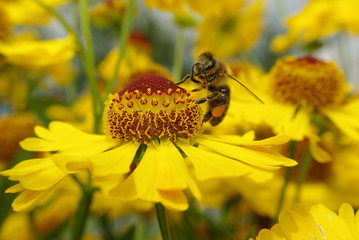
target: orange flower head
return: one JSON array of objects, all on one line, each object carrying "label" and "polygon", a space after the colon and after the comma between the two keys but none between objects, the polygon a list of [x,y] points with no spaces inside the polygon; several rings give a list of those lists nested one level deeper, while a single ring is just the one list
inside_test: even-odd
[{"label": "orange flower head", "polygon": [[339,104],[343,99],[345,92],[344,76],[334,63],[323,61],[309,56],[297,58],[293,57],[287,57],[278,61],[269,73],[271,88],[271,94],[273,98],[280,101],[293,104],[304,104],[318,108],[326,106]]}]

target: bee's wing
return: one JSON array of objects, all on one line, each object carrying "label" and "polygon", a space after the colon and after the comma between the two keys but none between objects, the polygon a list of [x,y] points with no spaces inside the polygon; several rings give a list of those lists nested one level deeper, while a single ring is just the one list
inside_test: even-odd
[{"label": "bee's wing", "polygon": [[255,98],[260,102],[263,104],[265,103],[254,93],[246,86],[237,79],[229,74],[227,72],[226,75],[238,83],[244,88]]}]

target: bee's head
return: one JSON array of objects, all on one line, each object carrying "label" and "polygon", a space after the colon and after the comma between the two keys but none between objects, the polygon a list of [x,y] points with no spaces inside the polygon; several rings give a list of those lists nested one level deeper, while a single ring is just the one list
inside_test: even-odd
[{"label": "bee's head", "polygon": [[213,56],[212,53],[208,52],[204,52],[198,57],[196,62],[194,66],[194,69],[195,73],[199,74],[204,73],[208,71],[214,67],[216,63],[216,61]]}]

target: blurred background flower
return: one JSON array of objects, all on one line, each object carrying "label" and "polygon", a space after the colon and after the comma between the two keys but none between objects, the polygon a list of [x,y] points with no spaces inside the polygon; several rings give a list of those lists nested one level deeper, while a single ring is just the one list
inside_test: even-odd
[{"label": "blurred background flower", "polygon": [[[319,239],[338,233],[355,240],[354,213],[359,207],[358,188],[359,86],[359,24],[359,3],[355,0],[313,0],[301,1],[279,0],[172,1],[154,0],[0,0],[0,239],[160,239],[212,239],[294,239],[297,233],[303,236],[315,236]],[[195,81],[188,81],[178,86],[189,91],[203,87],[200,91],[190,92],[190,100],[172,93],[157,95],[142,88],[142,93],[124,94],[124,90],[142,76],[158,75],[175,83],[192,74]],[[201,121],[210,101],[221,109],[225,96],[230,96],[229,107],[222,122],[214,127]],[[227,76],[222,80],[217,68],[223,62],[228,74],[250,89],[264,104],[260,103],[250,92]],[[208,51],[214,54],[214,61],[194,67],[200,54]],[[127,118],[103,118],[103,113],[113,116],[133,108],[135,113]],[[149,111],[156,114],[143,121],[135,121],[133,116],[149,116]],[[181,111],[187,112],[176,125],[168,119],[180,116]],[[146,102],[155,103],[163,104],[152,109],[141,107]],[[169,114],[166,124],[161,125],[166,131],[159,131],[158,124],[163,123],[164,113]],[[326,225],[326,216],[331,216],[336,226]],[[198,129],[189,131],[194,116]],[[136,134],[140,126],[147,129],[144,135]],[[121,131],[126,140],[116,139]],[[125,95],[128,99],[123,102],[118,98]],[[110,112],[111,104],[119,109]],[[172,111],[165,110],[170,101]],[[198,68],[204,71],[196,75]]]}]

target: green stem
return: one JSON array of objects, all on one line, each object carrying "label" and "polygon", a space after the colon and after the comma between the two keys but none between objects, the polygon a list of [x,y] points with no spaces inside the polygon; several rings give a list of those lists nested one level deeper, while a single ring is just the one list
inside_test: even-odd
[{"label": "green stem", "polygon": [[[35,0],[31,0],[51,14],[54,18],[56,18],[63,27],[67,32],[69,34],[73,36],[76,44],[81,61],[84,63],[85,55],[84,57],[83,48],[81,42],[77,33],[76,32],[68,22],[53,8],[49,6],[45,3],[43,1]],[[67,101],[70,103],[75,99],[75,95],[77,91],[76,86],[76,84],[71,84],[65,88]]]},{"label": "green stem", "polygon": [[181,80],[182,71],[183,65],[183,57],[185,45],[185,31],[183,27],[180,27],[179,31],[175,44],[174,56],[173,63],[173,72],[175,80],[177,81]]},{"label": "green stem", "polygon": [[89,15],[88,6],[88,0],[79,0],[79,11],[81,23],[82,34],[84,38],[84,43],[85,43],[83,47],[85,71],[89,82],[92,98],[92,103],[94,122],[94,132],[98,134],[100,130],[101,116],[101,100],[98,92],[96,80],[96,71],[95,60],[93,50],[92,37],[91,32]]},{"label": "green stem", "polygon": [[108,217],[105,215],[100,218],[99,219],[100,224],[103,234],[104,239],[109,240],[114,240],[115,238],[112,232],[112,231]]},{"label": "green stem", "polygon": [[[285,197],[288,185],[290,180],[292,169],[293,168],[286,168],[286,170],[284,180],[279,197],[275,214],[274,221],[275,222],[277,222],[278,218],[284,204]],[[289,157],[293,159],[295,154],[296,144],[296,142],[295,141],[291,141],[290,144],[290,148]]]},{"label": "green stem", "polygon": [[118,38],[119,46],[118,51],[118,56],[117,60],[115,64],[115,68],[111,79],[108,83],[106,87],[106,97],[112,91],[116,84],[116,81],[118,76],[120,64],[122,61],[125,55],[129,36],[132,25],[132,24],[135,2],[134,0],[128,0],[128,5],[124,14],[123,24],[121,26],[121,31]]},{"label": "green stem", "polygon": [[92,201],[93,195],[96,190],[95,188],[91,187],[90,182],[88,184],[84,185],[73,175],[71,175],[73,178],[78,184],[82,190],[82,197],[78,206],[79,206],[76,213],[75,217],[75,221],[73,225],[72,234],[72,239],[75,240],[81,239],[83,234],[85,230],[86,224],[88,217],[89,213],[89,209]]},{"label": "green stem", "polygon": [[30,211],[28,214],[28,219],[30,227],[31,231],[32,229],[33,236],[35,240],[40,240],[41,238],[37,228],[36,225],[35,215],[34,211]]},{"label": "green stem", "polygon": [[303,158],[303,160],[299,166],[299,171],[296,183],[296,191],[294,201],[296,203],[300,201],[300,195],[303,183],[305,180],[308,174],[312,161],[312,158],[309,149],[307,149]]},{"label": "green stem", "polygon": [[56,18],[66,30],[67,32],[75,37],[75,40],[79,48],[80,46],[81,48],[81,41],[80,41],[78,36],[75,31],[71,26],[59,13],[42,1],[38,0],[31,0],[43,8]]},{"label": "green stem", "polygon": [[165,240],[171,240],[172,238],[167,215],[165,207],[160,203],[156,203],[155,205],[157,218],[159,225],[161,233],[162,239]]},{"label": "green stem", "polygon": [[[148,235],[147,236],[145,232],[144,219],[140,218],[136,223],[135,227],[135,231],[133,239],[136,240],[141,240],[148,239]],[[145,237],[146,235],[147,237]]]}]

